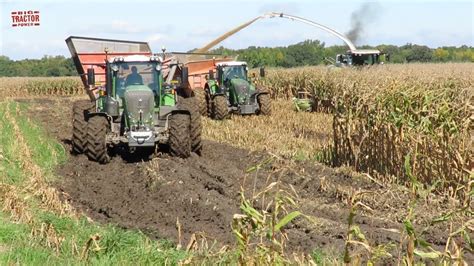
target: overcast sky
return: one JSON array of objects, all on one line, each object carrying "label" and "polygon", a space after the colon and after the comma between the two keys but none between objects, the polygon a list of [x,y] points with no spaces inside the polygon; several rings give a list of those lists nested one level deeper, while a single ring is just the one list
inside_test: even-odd
[{"label": "overcast sky", "polygon": [[[148,41],[156,53],[164,46],[170,51],[185,51],[202,46],[227,31],[257,16],[270,11],[277,11],[306,18],[325,25],[342,33],[348,32],[351,28],[351,15],[368,1],[271,1],[267,0],[251,1],[226,0],[214,1],[172,1],[108,0],[97,3],[90,1],[52,1],[48,0],[12,1],[0,0],[0,53],[13,59],[40,58],[44,55],[61,55],[70,56],[64,41],[70,35],[118,39]],[[431,47],[468,45],[474,47],[474,1],[412,1],[372,1],[369,9],[362,15],[364,22],[364,30],[357,45],[368,44],[372,45],[383,44],[402,45],[408,43],[423,44]],[[319,39],[328,45],[343,44],[341,40],[319,29],[297,22],[279,18],[260,20],[223,42],[222,45],[229,48],[244,48],[250,46],[284,46],[308,39]],[[41,26],[36,27],[12,27],[11,11],[36,10],[40,11]]]}]

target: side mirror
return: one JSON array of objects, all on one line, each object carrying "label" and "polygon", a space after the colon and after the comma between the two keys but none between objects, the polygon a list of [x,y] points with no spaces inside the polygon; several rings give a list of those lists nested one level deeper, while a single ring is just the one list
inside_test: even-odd
[{"label": "side mirror", "polygon": [[188,67],[182,67],[181,72],[181,83],[184,84],[188,84],[189,80],[187,79],[189,78]]},{"label": "side mirror", "polygon": [[88,68],[87,71],[87,81],[88,85],[90,85],[94,86],[95,84],[95,72],[94,68]]},{"label": "side mirror", "polygon": [[260,69],[260,77],[264,78],[265,76],[265,69],[266,68],[262,67]]},{"label": "side mirror", "polygon": [[213,80],[214,78],[214,74],[213,70],[209,70],[208,76],[209,80]]}]

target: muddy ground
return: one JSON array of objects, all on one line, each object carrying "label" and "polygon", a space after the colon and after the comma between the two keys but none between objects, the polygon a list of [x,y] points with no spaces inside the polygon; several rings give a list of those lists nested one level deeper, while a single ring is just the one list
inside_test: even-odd
[{"label": "muddy ground", "polygon": [[[174,158],[165,153],[159,154],[150,159],[142,156],[143,161],[131,160],[116,155],[109,164],[101,165],[90,161],[83,155],[69,157],[67,162],[57,168],[57,174],[61,177],[55,184],[63,193],[65,199],[92,219],[102,223],[113,223],[125,228],[139,229],[154,238],[166,238],[178,242],[177,219],[181,225],[183,246],[187,243],[193,233],[202,232],[211,240],[215,238],[220,244],[235,245],[231,229],[233,215],[239,213],[240,193],[242,186],[247,196],[276,180],[280,180],[283,188],[297,191],[297,200],[302,212],[313,218],[312,223],[302,217],[287,227],[289,250],[309,253],[316,249],[323,249],[327,253],[341,255],[344,247],[349,209],[347,203],[351,190],[370,192],[361,200],[367,207],[360,207],[354,220],[372,246],[391,243],[390,252],[396,255],[403,229],[403,220],[407,216],[409,195],[407,190],[399,186],[383,184],[344,168],[334,169],[317,163],[292,161],[287,159],[277,158],[265,153],[254,153],[206,139],[201,157],[194,155],[187,159]],[[41,99],[27,100],[33,118],[70,151],[70,147],[72,98],[56,98],[52,100]],[[428,225],[431,218],[450,207],[449,202],[442,198],[433,197],[430,202],[420,203],[416,208],[415,228],[420,231]],[[428,226],[422,237],[438,249],[442,249],[446,243],[448,231],[446,225]],[[263,166],[256,172],[246,173],[247,169],[268,159],[273,158],[271,162]]]}]

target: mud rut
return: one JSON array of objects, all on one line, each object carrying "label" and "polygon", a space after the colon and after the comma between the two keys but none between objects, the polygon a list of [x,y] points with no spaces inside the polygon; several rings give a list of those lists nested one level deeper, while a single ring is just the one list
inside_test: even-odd
[{"label": "mud rut", "polygon": [[[246,170],[268,158],[269,154],[251,152],[207,140],[204,144],[202,156],[194,155],[187,159],[174,158],[162,153],[152,160],[132,163],[116,155],[108,165],[101,165],[90,161],[84,156],[69,156],[68,161],[57,169],[57,175],[62,177],[55,185],[63,192],[64,198],[94,220],[103,223],[112,223],[125,228],[139,229],[154,238],[165,238],[177,241],[176,220],[181,223],[184,246],[194,232],[203,232],[210,240],[214,239],[223,244],[233,244],[234,240],[230,227],[233,214],[239,213],[239,194],[242,182],[247,191],[252,191],[254,182],[261,188],[273,180],[279,179],[286,185],[291,184],[298,193],[301,209],[305,214],[314,216],[318,223],[312,224],[300,219],[290,225],[287,230],[289,237],[288,247],[292,251],[310,252],[317,248],[333,250],[335,254],[342,254],[347,226],[348,211],[345,192],[351,188],[374,191],[377,195],[363,202],[372,208],[371,212],[359,211],[355,220],[372,245],[391,242],[398,246],[400,235],[391,229],[402,230],[402,221],[406,214],[407,192],[382,187],[360,175],[354,175],[342,169],[334,169],[314,163],[277,160],[261,169],[258,173],[246,174]],[[70,151],[71,113],[72,100],[67,97],[53,100],[38,99],[29,101],[31,116]],[[426,239],[440,247],[446,243],[446,229],[434,227],[427,231]]]}]

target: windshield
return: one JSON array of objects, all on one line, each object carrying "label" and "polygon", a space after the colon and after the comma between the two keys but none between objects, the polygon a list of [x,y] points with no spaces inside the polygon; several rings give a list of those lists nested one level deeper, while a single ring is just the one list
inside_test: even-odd
[{"label": "windshield", "polygon": [[239,78],[242,79],[247,79],[246,67],[245,65],[241,65],[239,66],[227,66],[223,68],[223,76],[224,80],[229,79]]},{"label": "windshield", "polygon": [[377,59],[378,59],[378,55],[372,54],[365,54],[363,55],[353,55],[352,58],[352,64],[355,65],[371,65],[375,64]]},{"label": "windshield", "polygon": [[146,85],[155,92],[157,92],[158,76],[155,68],[157,64],[156,62],[128,62],[124,63],[117,64],[118,70],[116,76],[116,92],[118,96],[123,97],[126,87],[133,85]]}]

